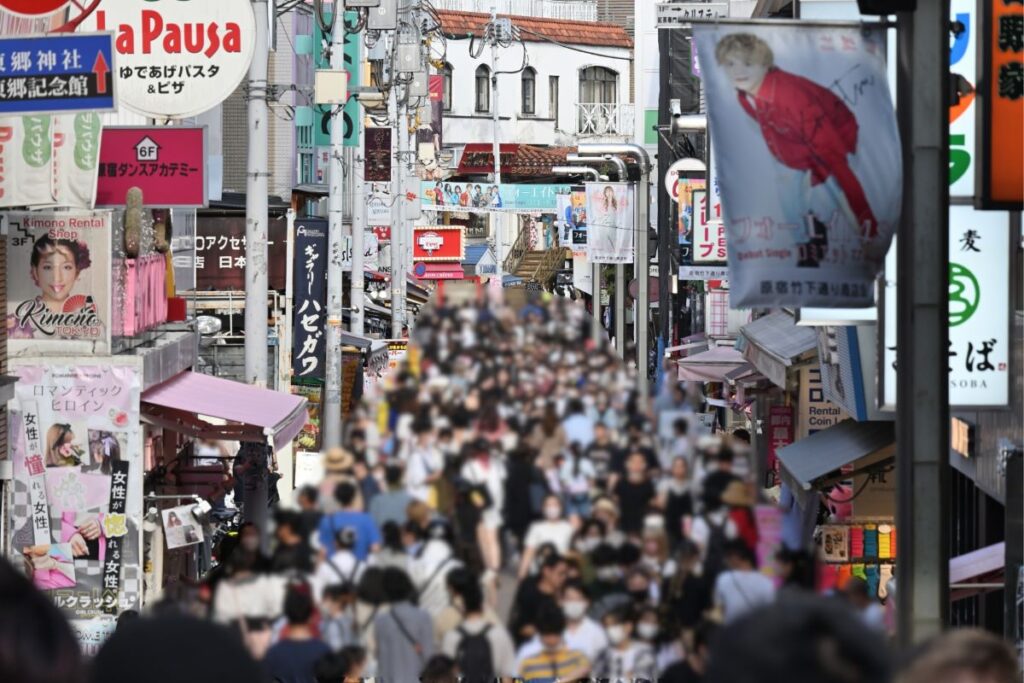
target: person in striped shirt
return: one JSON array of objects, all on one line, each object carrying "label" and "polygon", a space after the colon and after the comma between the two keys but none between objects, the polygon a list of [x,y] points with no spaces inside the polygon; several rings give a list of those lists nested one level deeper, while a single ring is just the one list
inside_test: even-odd
[{"label": "person in striped shirt", "polygon": [[554,605],[545,605],[538,613],[537,620],[539,635],[543,650],[536,655],[523,660],[519,672],[521,680],[527,683],[566,683],[585,679],[590,673],[590,662],[582,652],[567,648],[563,636],[566,626],[566,621],[561,609]]}]

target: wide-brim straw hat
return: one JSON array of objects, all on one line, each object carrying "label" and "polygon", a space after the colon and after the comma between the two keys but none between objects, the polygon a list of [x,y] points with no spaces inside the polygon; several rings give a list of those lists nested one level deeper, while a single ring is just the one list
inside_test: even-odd
[{"label": "wide-brim straw hat", "polygon": [[354,467],[355,459],[353,455],[348,451],[339,447],[333,447],[326,451],[323,456],[324,462],[324,470],[328,473],[344,473],[349,471]]}]

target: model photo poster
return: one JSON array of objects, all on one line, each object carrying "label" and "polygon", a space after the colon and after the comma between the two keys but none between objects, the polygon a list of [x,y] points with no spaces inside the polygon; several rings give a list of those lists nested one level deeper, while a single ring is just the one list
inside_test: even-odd
[{"label": "model photo poster", "polygon": [[163,509],[162,514],[164,532],[168,549],[173,549],[201,543],[203,539],[203,532],[201,524],[197,521],[192,511],[193,505],[183,505],[178,507]]},{"label": "model photo poster", "polygon": [[874,277],[879,272],[899,218],[902,190],[902,162],[899,135],[885,69],[885,36],[882,29],[858,25],[821,27],[712,24],[694,26],[705,88],[727,235],[731,307],[790,306],[866,307],[874,303]]},{"label": "model photo poster", "polygon": [[634,210],[633,187],[628,183],[599,182],[586,184],[587,248],[588,259],[591,263],[610,264],[632,263],[634,259]]},{"label": "model photo poster", "polygon": [[56,213],[14,212],[6,214],[7,228],[8,317],[6,321],[11,355],[15,356],[27,350],[39,352],[41,343],[55,350],[103,354],[109,352],[111,297],[111,213],[102,211],[88,212],[77,211]]}]

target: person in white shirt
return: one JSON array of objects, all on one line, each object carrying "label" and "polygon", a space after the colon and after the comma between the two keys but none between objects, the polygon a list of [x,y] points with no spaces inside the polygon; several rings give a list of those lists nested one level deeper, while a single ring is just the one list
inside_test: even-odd
[{"label": "person in white shirt", "polygon": [[490,504],[483,510],[477,529],[476,534],[488,575],[485,579],[485,583],[491,583],[491,578],[501,569],[501,547],[498,534],[503,523],[501,512],[504,506],[506,468],[500,458],[492,453],[490,443],[485,439],[480,438],[471,445],[472,457],[463,464],[460,473],[461,477],[472,485],[485,488]]},{"label": "person in white shirt", "polygon": [[562,503],[558,496],[549,494],[544,499],[542,508],[544,516],[543,520],[532,522],[528,530],[524,542],[524,548],[518,575],[520,580],[526,578],[530,573],[538,550],[544,545],[551,543],[559,554],[565,554],[569,549],[575,530],[572,524],[565,519]]},{"label": "person in white shirt", "polygon": [[433,433],[431,425],[427,422],[418,422],[413,425],[414,436],[410,446],[405,453],[406,471],[405,477],[408,490],[413,497],[429,505],[435,504],[432,494],[433,485],[442,477],[444,464],[443,457],[433,442]]},{"label": "person in white shirt", "polygon": [[574,398],[567,403],[566,410],[566,416],[562,423],[568,443],[578,443],[584,450],[594,439],[594,421],[584,413],[585,409],[581,400]]},{"label": "person in white shirt", "polygon": [[418,594],[418,606],[429,613],[432,619],[437,617],[449,604],[450,600],[446,585],[446,575],[452,570],[461,566],[461,562],[455,557],[451,544],[451,529],[443,520],[434,520],[427,526],[425,540],[416,553],[410,564],[410,576]]},{"label": "person in white shirt", "polygon": [[356,541],[356,530],[351,527],[346,527],[338,531],[336,536],[337,550],[321,563],[317,568],[312,579],[312,584],[319,600],[323,600],[323,591],[330,584],[357,584],[363,572],[366,563],[359,561],[354,552]]},{"label": "person in white shirt", "polygon": [[635,618],[632,607],[626,606],[609,612],[603,617],[602,621],[610,646],[603,650],[594,668],[595,675],[600,678],[606,678],[615,683],[625,683],[640,679],[653,680],[656,675],[656,658],[652,646],[634,638]]},{"label": "person in white shirt", "polygon": [[[595,662],[608,646],[608,640],[604,629],[601,624],[586,615],[590,607],[589,595],[584,585],[578,580],[567,581],[562,591],[561,607],[566,619],[566,627],[563,637],[566,647],[583,653],[590,662]],[[520,647],[516,656],[517,661],[516,669],[518,672],[521,662],[542,652],[543,646],[537,634]]]},{"label": "person in white shirt", "polygon": [[738,539],[727,542],[724,551],[725,564],[727,569],[719,574],[715,582],[713,597],[714,605],[721,610],[723,621],[726,625],[741,616],[759,607],[772,603],[775,596],[775,587],[772,580],[757,570],[754,554],[743,541]]},{"label": "person in white shirt", "polygon": [[[464,673],[470,674],[474,673],[503,678],[513,678],[518,670],[513,642],[509,633],[503,625],[494,623],[487,618],[484,611],[483,592],[477,583],[472,583],[462,587],[461,598],[465,612],[464,617],[458,626],[444,634],[441,648],[442,652],[456,661]],[[490,672],[465,672],[465,668],[472,666],[469,662],[473,655],[465,645],[468,639],[483,635],[486,639],[490,656]]]},{"label": "person in white shirt", "polygon": [[592,460],[584,454],[582,447],[576,443],[572,443],[569,448],[569,453],[567,457],[562,458],[558,471],[560,489],[565,497],[569,516],[574,516],[579,520],[589,517],[591,504],[590,495],[597,474]]}]

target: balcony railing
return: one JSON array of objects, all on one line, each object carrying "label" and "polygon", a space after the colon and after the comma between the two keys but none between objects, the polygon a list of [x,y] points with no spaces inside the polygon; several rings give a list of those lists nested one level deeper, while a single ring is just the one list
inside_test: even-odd
[{"label": "balcony railing", "polygon": [[489,13],[494,6],[498,13],[530,17],[584,21],[597,21],[597,0],[434,0],[433,6],[438,9]]},{"label": "balcony railing", "polygon": [[577,103],[577,128],[576,133],[578,137],[631,137],[634,133],[634,124],[635,106],[631,104],[605,103]]}]

